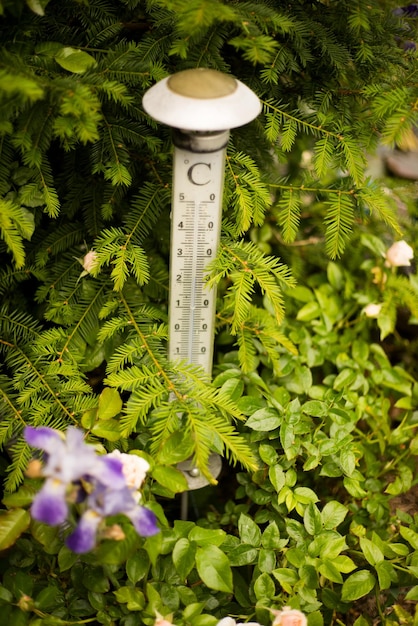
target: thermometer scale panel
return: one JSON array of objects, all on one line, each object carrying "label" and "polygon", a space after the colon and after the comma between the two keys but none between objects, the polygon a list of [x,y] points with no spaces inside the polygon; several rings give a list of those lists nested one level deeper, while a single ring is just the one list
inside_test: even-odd
[{"label": "thermometer scale panel", "polygon": [[208,289],[205,279],[207,266],[216,256],[220,238],[223,182],[225,155],[224,149],[208,153],[196,153],[176,147],[174,163],[171,240],[169,326],[169,358],[174,361],[182,361],[201,366],[210,375],[212,367],[215,312],[216,304],[216,289]]}]

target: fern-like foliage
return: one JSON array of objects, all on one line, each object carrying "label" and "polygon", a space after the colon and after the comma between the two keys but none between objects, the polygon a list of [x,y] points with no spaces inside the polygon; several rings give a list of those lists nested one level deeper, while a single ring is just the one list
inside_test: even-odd
[{"label": "fern-like foliage", "polygon": [[[393,14],[391,2],[376,0],[334,3],[204,0],[99,0],[38,3],[2,1],[0,76],[0,291],[4,305],[0,317],[0,388],[4,410],[0,423],[0,442],[6,455],[11,455],[6,487],[12,490],[20,481],[29,452],[20,436],[25,424],[46,424],[63,429],[69,424],[81,425],[89,436],[110,445],[122,445],[123,439],[139,437],[149,451],[163,460],[166,441],[178,431],[189,434],[194,458],[203,473],[212,450],[253,469],[255,459],[235,423],[244,418],[226,391],[215,387],[203,372],[186,363],[170,363],[166,355],[172,160],[171,131],[148,117],[142,107],[142,95],[155,82],[174,72],[193,67],[210,67],[235,76],[253,89],[263,103],[263,112],[254,123],[232,130],[225,167],[223,238],[219,253],[208,274],[209,284],[219,289],[216,329],[234,342],[244,377],[266,362],[279,374],[281,352],[296,349],[283,332],[284,292],[295,284],[288,266],[256,243],[258,228],[279,226],[281,246],[297,242],[306,220],[316,220],[325,234],[327,252],[333,258],[342,254],[354,228],[372,214],[397,229],[397,220],[390,197],[366,177],[366,155],[381,140],[389,144],[400,141],[417,122],[415,63],[399,43],[405,33],[405,15]],[[98,425],[98,397],[104,384],[120,393],[122,408],[105,430]],[[401,282],[395,286],[413,309],[412,296]]]},{"label": "fern-like foliage", "polygon": [[[130,394],[120,419],[122,437],[128,437],[142,427],[149,429],[151,436],[151,452],[157,455],[167,438],[177,430],[185,430],[190,433],[194,458],[198,467],[207,475],[207,463],[209,454],[214,451],[225,452],[235,463],[240,462],[248,468],[255,467],[252,454],[248,446],[233,427],[233,420],[243,419],[241,412],[229,398],[211,386],[201,369],[185,363],[170,363],[167,359],[165,342],[167,338],[166,324],[161,319],[161,312],[151,306],[139,306],[132,301],[131,297],[122,294],[118,314],[109,319],[102,327],[100,339],[108,339],[116,334],[123,336],[123,342],[116,350],[109,363],[105,384]],[[221,451],[214,445],[214,439],[222,442]]]},{"label": "fern-like foliage", "polygon": [[96,404],[91,389],[77,367],[57,357],[55,352],[50,350],[50,333],[44,331],[40,324],[29,315],[19,314],[3,309],[0,314],[0,349],[2,356],[1,392],[6,409],[2,416],[2,434],[1,445],[9,444],[8,450],[11,455],[11,461],[5,486],[9,490],[14,489],[22,479],[29,456],[29,448],[24,444],[16,441],[26,423],[36,426],[45,425],[62,430],[69,425],[78,425],[84,411]]}]

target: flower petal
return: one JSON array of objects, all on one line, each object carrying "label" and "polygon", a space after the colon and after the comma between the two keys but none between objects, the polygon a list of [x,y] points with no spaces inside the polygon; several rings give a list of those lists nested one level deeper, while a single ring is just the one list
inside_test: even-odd
[{"label": "flower petal", "polygon": [[38,427],[26,426],[24,430],[24,437],[27,443],[31,446],[45,451],[48,453],[52,452],[58,444],[63,444],[63,441],[58,431],[48,427]]},{"label": "flower petal", "polygon": [[97,479],[104,485],[117,489],[126,486],[126,480],[123,471],[122,461],[116,457],[108,455],[100,457],[101,467],[100,475],[97,475]]},{"label": "flower petal", "polygon": [[131,510],[125,513],[132,522],[136,530],[140,535],[145,537],[154,535],[158,533],[159,529],[156,522],[156,517],[154,513],[150,510],[141,506],[137,506]]},{"label": "flower petal", "polygon": [[35,497],[31,507],[31,514],[33,518],[37,520],[52,526],[58,525],[64,522],[68,513],[68,507],[65,499],[66,489],[66,485],[60,481],[54,480],[46,480],[42,488]]},{"label": "flower petal", "polygon": [[84,553],[93,549],[95,545],[97,529],[101,521],[102,517],[93,511],[89,510],[82,515],[76,528],[72,534],[67,537],[66,544],[69,549],[76,553]]},{"label": "flower petal", "polygon": [[104,517],[126,512],[135,508],[136,504],[132,491],[125,486],[114,489],[108,487],[99,482],[92,493],[88,497],[88,508],[95,511]]}]

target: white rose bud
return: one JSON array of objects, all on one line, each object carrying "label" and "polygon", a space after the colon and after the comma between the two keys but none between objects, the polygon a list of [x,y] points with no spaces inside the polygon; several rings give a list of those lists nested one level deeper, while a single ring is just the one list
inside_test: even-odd
[{"label": "white rose bud", "polygon": [[82,263],[83,268],[86,272],[90,273],[94,268],[97,258],[97,254],[94,250],[90,250],[84,257]]},{"label": "white rose bud", "polygon": [[367,317],[372,318],[377,318],[379,315],[382,308],[382,304],[369,303],[363,310],[364,313]]},{"label": "white rose bud", "polygon": [[385,257],[386,258],[385,265],[389,267],[402,267],[411,265],[410,261],[414,258],[414,253],[411,247],[406,242],[402,240],[394,243],[387,251]]},{"label": "white rose bud", "polygon": [[118,450],[115,450],[108,455],[117,458],[122,464],[122,470],[129,488],[136,490],[140,488],[145,479],[147,471],[150,469],[149,463],[144,459],[134,454],[128,454],[122,453]]},{"label": "white rose bud", "polygon": [[284,607],[282,611],[272,611],[275,616],[275,618],[273,622],[273,626],[307,626],[307,619],[304,613],[299,610],[288,607]]}]

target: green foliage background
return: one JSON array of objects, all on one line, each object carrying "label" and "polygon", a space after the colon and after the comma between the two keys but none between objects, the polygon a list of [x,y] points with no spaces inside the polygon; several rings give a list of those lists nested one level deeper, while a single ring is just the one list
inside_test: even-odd
[{"label": "green foliage background", "polygon": [[[88,623],[132,625],[153,623],[155,612],[174,615],[175,623],[210,626],[224,615],[256,616],[263,624],[271,621],[265,607],[289,604],[308,612],[310,625],[341,622],[357,600],[375,593],[384,623],[417,623],[407,603],[417,600],[418,522],[408,512],[394,514],[390,499],[410,490],[415,480],[417,400],[415,344],[401,335],[397,323],[399,309],[417,318],[418,287],[415,275],[390,272],[382,261],[386,246],[403,231],[415,237],[414,222],[396,214],[400,203],[392,183],[368,178],[368,156],[380,145],[402,144],[417,123],[416,55],[403,50],[402,41],[414,38],[415,20],[393,16],[394,2],[329,0],[265,1],[169,0],[3,0],[0,4],[1,51],[0,56],[0,230],[1,234],[0,391],[3,400],[0,425],[5,493],[1,521],[4,562],[0,599],[10,625]],[[195,367],[166,361],[171,151],[170,130],[155,124],[141,109],[144,90],[167,75],[190,67],[211,67],[234,75],[258,93],[264,111],[254,123],[233,131],[226,162],[223,241],[209,278],[219,291],[215,377],[213,384]],[[23,475],[31,452],[20,436],[24,425],[81,426],[89,439],[108,449],[142,450],[153,466],[145,498],[158,514],[163,530],[158,539],[142,541],[130,532],[121,544],[103,543],[95,554],[77,559],[63,548],[60,533],[30,522],[26,510],[35,488]],[[174,519],[162,510],[187,484],[175,465],[191,455],[205,475],[212,451],[239,465],[233,499],[203,508],[199,522]],[[361,314],[363,306],[378,299],[385,303],[376,325]],[[82,270],[84,255],[94,249],[98,260],[91,274]],[[389,359],[381,344],[390,335],[395,353]],[[372,282],[370,270],[377,265],[387,281]],[[369,623],[361,614],[356,626]]]}]

